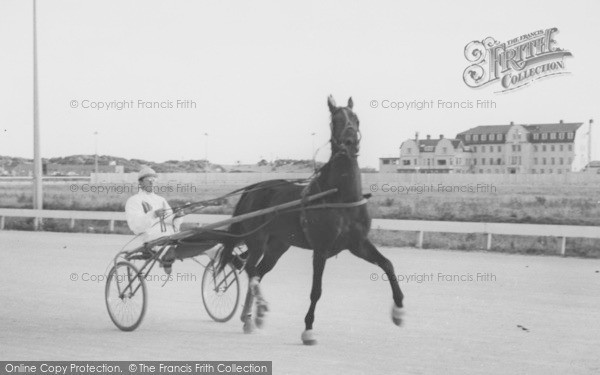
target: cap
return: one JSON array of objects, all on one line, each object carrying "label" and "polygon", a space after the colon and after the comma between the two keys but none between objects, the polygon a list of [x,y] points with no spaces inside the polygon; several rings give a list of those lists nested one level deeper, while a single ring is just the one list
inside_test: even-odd
[{"label": "cap", "polygon": [[151,176],[155,177],[159,177],[158,176],[155,171],[151,168],[147,166],[143,166],[138,175],[138,181],[143,179],[145,177]]}]

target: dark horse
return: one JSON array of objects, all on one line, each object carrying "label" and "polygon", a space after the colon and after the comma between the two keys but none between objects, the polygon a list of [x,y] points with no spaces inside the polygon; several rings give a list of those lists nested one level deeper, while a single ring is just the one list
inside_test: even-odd
[{"label": "dark horse", "polygon": [[[263,276],[273,268],[280,257],[292,246],[313,250],[313,275],[310,307],[305,318],[305,330],[302,335],[303,344],[315,344],[313,325],[316,304],[321,295],[322,278],[326,260],[347,249],[357,256],[381,267],[386,274],[391,285],[393,296],[392,321],[399,326],[402,320],[403,295],[397,282],[392,263],[380,253],[368,238],[371,220],[368,214],[361,188],[361,176],[357,160],[360,140],[359,121],[353,110],[353,100],[349,98],[347,107],[337,107],[331,95],[327,100],[331,115],[331,157],[306,187],[286,180],[269,180],[247,187],[235,208],[234,216],[274,206],[334,188],[337,192],[296,209],[257,217],[231,225],[228,232],[240,236],[248,249],[248,258],[246,268],[250,281],[242,318],[245,332],[252,332],[254,323],[260,327],[268,306],[262,295],[259,284]],[[232,240],[226,243],[220,259],[221,266],[232,260],[232,250],[238,241]],[[252,321],[252,308],[256,299],[256,322]]]}]

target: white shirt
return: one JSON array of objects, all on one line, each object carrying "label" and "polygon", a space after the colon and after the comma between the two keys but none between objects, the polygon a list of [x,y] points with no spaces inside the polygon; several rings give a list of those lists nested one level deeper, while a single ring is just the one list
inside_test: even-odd
[{"label": "white shirt", "polygon": [[[147,192],[141,189],[138,193],[132,196],[127,200],[125,208],[127,222],[130,229],[137,235],[141,234],[142,241],[147,242],[165,236],[174,234],[178,229],[178,220],[174,224],[174,217],[167,201],[162,197],[152,192]],[[168,210],[165,214],[165,228],[161,228],[160,219],[154,215],[156,209],[164,209]]]}]

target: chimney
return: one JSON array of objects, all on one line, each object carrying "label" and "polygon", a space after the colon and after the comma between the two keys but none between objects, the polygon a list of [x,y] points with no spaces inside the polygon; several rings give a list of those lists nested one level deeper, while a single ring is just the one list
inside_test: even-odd
[{"label": "chimney", "polygon": [[415,140],[418,141],[419,137],[419,132],[416,132],[415,135]]},{"label": "chimney", "polygon": [[514,125],[514,122],[512,121],[511,120],[510,125]]},{"label": "chimney", "polygon": [[431,139],[431,135],[427,135],[427,140],[430,140]]},{"label": "chimney", "polygon": [[562,119],[558,122],[561,124],[563,124],[563,120]]},{"label": "chimney", "polygon": [[440,141],[442,139],[444,139],[444,135],[442,134],[441,133],[439,137]]}]

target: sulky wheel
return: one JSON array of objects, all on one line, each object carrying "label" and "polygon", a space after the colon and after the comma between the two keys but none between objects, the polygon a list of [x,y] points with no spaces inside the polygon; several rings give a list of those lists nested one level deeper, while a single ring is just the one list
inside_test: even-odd
[{"label": "sulky wheel", "polygon": [[124,331],[133,331],[139,326],[143,319],[147,308],[147,289],[145,279],[134,265],[126,261],[119,261],[111,270],[108,275],[105,292],[106,305],[110,317],[114,324],[120,329]]},{"label": "sulky wheel", "polygon": [[228,263],[222,271],[217,273],[218,262],[212,260],[206,267],[202,279],[202,297],[203,303],[207,312],[212,319],[218,322],[225,322],[231,319],[238,307],[240,295],[240,288],[239,281],[236,269]]}]

